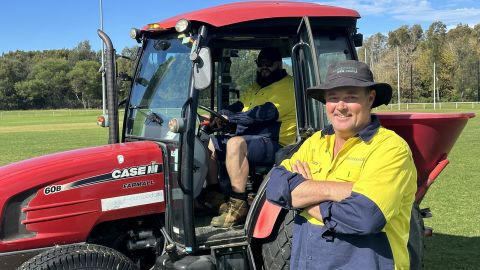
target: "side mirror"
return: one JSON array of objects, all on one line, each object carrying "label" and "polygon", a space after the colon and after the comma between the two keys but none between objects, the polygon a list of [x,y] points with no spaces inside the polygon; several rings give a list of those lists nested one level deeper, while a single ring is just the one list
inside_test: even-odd
[{"label": "side mirror", "polygon": [[359,33],[358,33],[353,36],[354,45],[357,47],[361,47],[363,44],[363,34]]},{"label": "side mirror", "polygon": [[194,61],[193,71],[194,77],[194,85],[195,89],[199,90],[203,90],[209,87],[211,83],[212,77],[212,63],[211,54],[209,48],[205,47],[201,47],[198,53],[198,55]]},{"label": "side mirror", "polygon": [[132,77],[128,75],[128,74],[124,72],[120,72],[118,75],[118,78],[122,81],[133,81]]}]

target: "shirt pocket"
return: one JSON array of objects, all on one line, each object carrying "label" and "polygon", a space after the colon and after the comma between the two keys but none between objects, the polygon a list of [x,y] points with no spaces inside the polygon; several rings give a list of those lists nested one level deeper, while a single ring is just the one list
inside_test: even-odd
[{"label": "shirt pocket", "polygon": [[338,180],[346,182],[355,182],[359,179],[361,171],[361,168],[359,167],[350,167],[346,168],[343,168],[338,170],[335,174],[335,178]]},{"label": "shirt pocket", "polygon": [[322,167],[320,162],[316,161],[312,161],[308,163],[311,174],[314,179],[318,179],[314,176],[318,176],[320,175],[322,171]]}]

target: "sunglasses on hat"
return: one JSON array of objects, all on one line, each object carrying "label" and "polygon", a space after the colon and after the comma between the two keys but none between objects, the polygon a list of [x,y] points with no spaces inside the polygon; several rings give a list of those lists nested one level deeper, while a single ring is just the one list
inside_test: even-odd
[{"label": "sunglasses on hat", "polygon": [[260,60],[255,60],[255,62],[258,68],[260,68],[264,66],[267,67],[272,67],[274,63],[275,62],[267,59],[262,59]]}]

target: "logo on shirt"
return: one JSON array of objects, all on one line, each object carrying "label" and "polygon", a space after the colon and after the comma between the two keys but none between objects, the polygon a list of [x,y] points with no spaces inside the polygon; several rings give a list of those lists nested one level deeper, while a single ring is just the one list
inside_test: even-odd
[{"label": "logo on shirt", "polygon": [[347,157],[346,160],[352,163],[363,163],[365,160],[365,158],[361,157]]}]

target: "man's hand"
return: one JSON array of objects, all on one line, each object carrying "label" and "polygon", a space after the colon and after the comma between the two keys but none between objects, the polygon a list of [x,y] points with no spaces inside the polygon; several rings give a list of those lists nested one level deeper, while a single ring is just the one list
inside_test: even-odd
[{"label": "man's hand", "polygon": [[202,114],[204,115],[200,115],[201,120],[206,120],[210,121],[211,120],[211,116],[208,114]]},{"label": "man's hand", "polygon": [[199,115],[200,124],[201,126],[205,126],[211,128],[212,123],[211,122],[212,119],[211,118],[209,114],[202,114],[204,115]]},{"label": "man's hand", "polygon": [[228,117],[226,115],[222,115],[224,119],[217,117],[213,117],[213,121],[211,121],[211,127],[217,129],[221,130],[228,125]]},{"label": "man's hand", "polygon": [[[213,116],[209,114],[204,114],[200,116],[202,122],[207,122],[210,127],[214,129],[220,130],[229,123],[227,122],[224,120],[218,117]],[[228,120],[228,117],[225,115],[221,115],[227,120]]]},{"label": "man's hand", "polygon": [[318,204],[317,204],[305,208],[306,212],[311,216],[317,219],[317,220],[321,220],[323,219],[321,214],[320,209]]},{"label": "man's hand", "polygon": [[293,172],[297,173],[302,175],[304,179],[314,180],[313,179],[309,166],[307,162],[300,162],[298,159],[295,164],[292,165],[292,168]]}]

